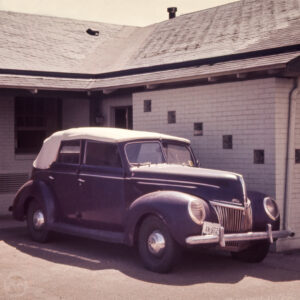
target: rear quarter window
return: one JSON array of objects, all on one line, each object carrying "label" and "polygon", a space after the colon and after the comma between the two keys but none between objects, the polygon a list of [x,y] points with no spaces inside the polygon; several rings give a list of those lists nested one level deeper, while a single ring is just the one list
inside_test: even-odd
[{"label": "rear quarter window", "polygon": [[71,141],[62,141],[61,144],[59,152],[57,158],[57,162],[60,163],[75,164],[79,164],[80,160],[80,147],[81,145],[80,140],[73,140]]}]

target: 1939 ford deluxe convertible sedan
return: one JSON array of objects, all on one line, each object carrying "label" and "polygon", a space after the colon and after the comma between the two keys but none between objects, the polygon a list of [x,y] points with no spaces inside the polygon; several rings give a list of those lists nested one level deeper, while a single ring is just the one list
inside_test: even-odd
[{"label": "1939 ford deluxe convertible sedan", "polygon": [[278,208],[275,201],[270,197],[258,192],[247,192],[242,175],[229,172],[200,168],[191,148],[189,140],[162,134],[111,128],[76,128],[55,133],[45,140],[41,150],[33,164],[32,178],[21,187],[16,196],[12,208],[14,218],[21,221],[26,219],[29,232],[34,241],[45,242],[51,232],[60,232],[105,241],[125,244],[138,247],[140,256],[146,268],[158,272],[168,272],[178,260],[181,249],[198,245],[219,247],[231,252],[234,259],[250,262],[258,262],[263,260],[268,252],[270,243],[275,239],[290,236],[292,232],[279,230],[280,220]]}]

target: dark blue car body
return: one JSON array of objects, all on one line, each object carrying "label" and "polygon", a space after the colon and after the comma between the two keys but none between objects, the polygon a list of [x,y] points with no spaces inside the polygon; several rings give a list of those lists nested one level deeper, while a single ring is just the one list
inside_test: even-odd
[{"label": "dark blue car body", "polygon": [[[280,223],[279,213],[273,216],[266,211],[266,195],[258,192],[247,192],[241,175],[229,172],[200,168],[189,144],[183,141],[177,140],[147,137],[143,138],[109,142],[114,148],[119,157],[119,161],[111,166],[104,163],[100,166],[86,163],[87,143],[104,143],[83,138],[76,138],[81,149],[77,163],[60,161],[58,155],[48,168],[34,168],[30,180],[18,191],[13,204],[13,217],[20,221],[27,218],[28,224],[28,211],[32,200],[37,201],[43,216],[43,230],[61,232],[106,241],[126,244],[132,246],[139,242],[139,231],[145,220],[151,216],[159,220],[179,247],[191,247],[195,245],[219,246],[234,253],[241,253],[257,242],[269,245],[276,238],[289,236],[289,232],[279,231]],[[190,166],[177,164],[157,163],[130,164],[126,150],[127,143],[144,143],[154,142],[162,145],[168,143],[184,147],[190,152]],[[204,224],[218,224],[218,233],[211,234],[202,232]],[[170,267],[157,268],[146,262],[146,266],[155,271],[168,271]],[[193,219],[193,213],[205,216],[205,220],[198,222]],[[162,244],[165,248],[168,242],[166,237]],[[60,150],[64,141],[62,137],[59,148]],[[33,227],[30,232],[41,230]],[[251,239],[246,238],[243,234],[251,235]],[[41,216],[33,213],[33,219]],[[202,207],[197,208],[197,203]]]}]

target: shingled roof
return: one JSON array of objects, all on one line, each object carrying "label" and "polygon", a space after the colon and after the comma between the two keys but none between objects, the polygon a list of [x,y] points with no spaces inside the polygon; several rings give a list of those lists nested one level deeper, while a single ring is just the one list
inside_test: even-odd
[{"label": "shingled roof", "polygon": [[144,41],[141,43],[139,48],[131,58],[128,67],[136,67],[191,60],[214,57],[280,47],[295,44],[300,44],[300,0],[243,0],[228,4],[184,15],[178,17],[167,21],[152,25]]},{"label": "shingled roof", "polygon": [[[143,73],[157,71],[155,67],[168,66],[173,64],[197,61],[197,67],[204,65],[201,69],[210,72],[221,69],[223,64],[210,68],[210,64],[221,63],[213,60],[222,57],[229,57],[244,54],[244,59],[251,58],[248,54],[272,49],[286,49],[281,53],[294,51],[290,59],[300,56],[300,0],[242,0],[236,2],[184,15],[145,27],[124,26],[93,22],[7,12],[0,12],[0,69],[7,74],[2,76],[3,80],[9,80],[7,76],[8,71],[2,69],[28,71],[52,72],[68,74],[76,73],[85,75],[85,81],[68,81],[70,85],[74,84],[80,89],[89,87],[96,88],[95,83],[89,80],[89,76],[97,74],[113,77],[120,76],[110,72],[126,72],[132,70],[130,74],[134,75],[135,70],[143,68],[148,70]],[[99,31],[99,36],[91,36],[85,31],[89,28]],[[270,56],[268,62],[280,62],[274,53],[275,57]],[[244,62],[236,63],[230,65],[241,69]],[[254,60],[253,63],[265,63],[266,59]],[[282,63],[287,63],[287,56],[283,57]],[[286,48],[297,45],[291,50]],[[192,74],[196,69],[191,69]]]},{"label": "shingled roof", "polygon": [[[82,68],[95,50],[100,51],[102,47],[107,48],[107,44],[114,42],[117,43],[127,38],[135,27],[115,25],[102,23],[52,17],[0,11],[0,68],[5,69],[71,73],[96,72],[101,72],[101,67],[99,70]],[[86,31],[90,29],[98,31],[100,35],[89,35]]]}]

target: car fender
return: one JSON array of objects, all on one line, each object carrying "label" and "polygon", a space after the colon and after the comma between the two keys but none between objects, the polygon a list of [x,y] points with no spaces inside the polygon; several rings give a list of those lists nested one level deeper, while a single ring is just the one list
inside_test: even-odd
[{"label": "car fender", "polygon": [[19,189],[16,195],[14,200],[12,209],[13,217],[17,220],[23,221],[26,216],[26,210],[30,200],[35,199],[41,202],[41,203],[45,209],[46,217],[48,225],[49,224],[53,223],[55,219],[55,200],[54,195],[49,186],[43,181],[38,180],[38,181],[29,180]]},{"label": "car fender", "polygon": [[253,191],[249,191],[248,190],[247,195],[251,202],[253,221],[253,231],[265,231],[266,229],[267,224],[271,224],[273,230],[279,230],[280,226],[280,217],[275,221],[270,218],[267,214],[264,208],[263,202],[265,197],[269,197],[265,194],[260,192]]},{"label": "car fender", "polygon": [[188,214],[188,204],[190,200],[199,199],[203,202],[207,214],[210,213],[209,207],[205,201],[193,195],[175,191],[156,191],[142,196],[136,199],[130,206],[126,215],[127,222],[125,225],[125,242],[130,245],[134,244],[139,225],[141,224],[143,219],[149,215],[155,215],[162,219],[167,226],[172,236],[179,244],[184,245],[185,243],[185,238],[190,235],[200,234],[202,226],[195,223]]}]

